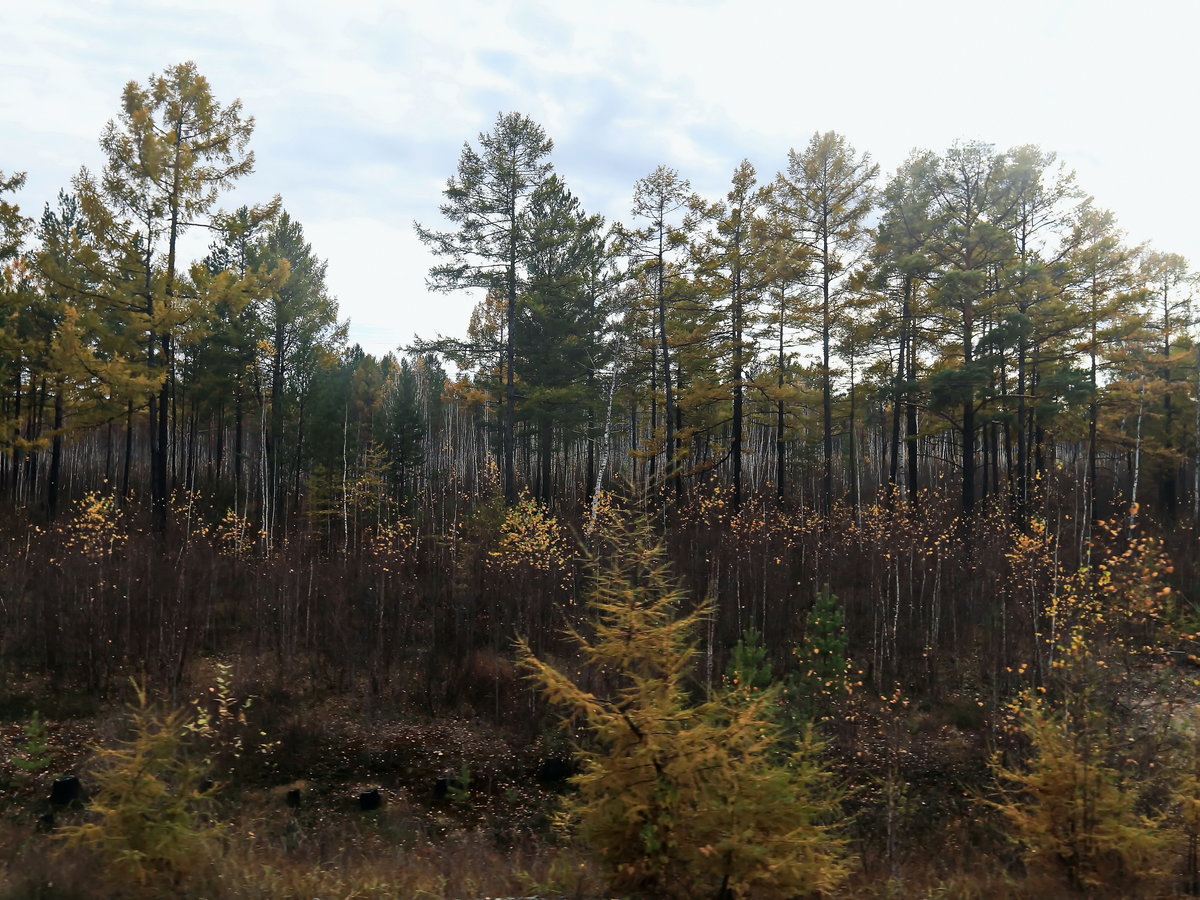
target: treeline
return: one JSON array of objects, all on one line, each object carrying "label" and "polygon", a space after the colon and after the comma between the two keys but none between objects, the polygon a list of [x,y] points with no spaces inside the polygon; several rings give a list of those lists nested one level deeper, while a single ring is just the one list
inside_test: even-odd
[{"label": "treeline", "polygon": [[[784,169],[762,183],[749,160],[736,166],[727,197],[714,202],[696,195],[680,174],[664,165],[635,183],[629,225],[588,216],[550,168],[551,143],[538,125],[519,115],[500,115],[493,130],[465,149],[445,191],[446,232],[418,226],[419,235],[445,262],[430,272],[434,288],[486,287],[489,294],[474,316],[469,340],[425,344],[451,353],[496,409],[499,457],[509,500],[526,480],[545,501],[582,480],[589,488],[617,469],[645,492],[669,500],[719,479],[730,485],[735,510],[747,491],[768,491],[827,513],[839,501],[857,508],[877,492],[914,498],[941,477],[954,481],[964,512],[990,494],[1028,511],[1039,481],[1062,469],[1077,477],[1083,496],[1151,500],[1167,518],[1176,514],[1194,466],[1196,356],[1191,335],[1193,277],[1182,257],[1126,244],[1112,214],[1096,208],[1053,154],[1028,145],[1002,153],[983,143],[956,144],[942,154],[918,150],[882,185],[877,166],[836,133],[815,134],[804,149],[789,151]],[[535,448],[537,467],[519,467],[516,447]]]},{"label": "treeline", "polygon": [[[1079,488],[1084,523],[1101,513],[1093,502],[1150,505],[1166,521],[1187,504],[1200,517],[1198,449],[1200,365],[1192,333],[1194,277],[1182,257],[1127,243],[1112,213],[1097,208],[1053,154],[1028,145],[1001,152],[978,141],[913,153],[889,179],[842,135],[817,134],[768,179],[743,160],[722,200],[699,197],[679,173],[663,165],[635,183],[628,224],[592,216],[551,167],[552,140],[528,117],[507,113],[464,150],[444,192],[443,224],[416,227],[439,261],[429,274],[431,290],[484,289],[465,339],[433,339],[381,360],[349,346],[319,258],[278,198],[227,213],[217,206],[221,191],[252,170],[252,118],[218,101],[191,62],[125,88],[120,110],[102,134],[103,171],[82,170],[35,222],[1,199],[0,478],[9,501],[55,515],[64,500],[102,487],[124,500],[145,496],[160,531],[174,491],[203,491],[254,523],[270,546],[298,519],[350,540],[349,511],[364,490],[391,506],[479,488],[496,477],[510,505],[525,488],[545,502],[578,503],[617,478],[666,511],[681,497],[727,484],[735,511],[752,492],[821,511],[952,490],[967,513],[984,497],[998,497],[1024,517],[1051,476]],[[189,265],[180,258],[180,235],[198,226],[213,235],[208,254]],[[0,197],[23,184],[17,175],[0,178]]]}]

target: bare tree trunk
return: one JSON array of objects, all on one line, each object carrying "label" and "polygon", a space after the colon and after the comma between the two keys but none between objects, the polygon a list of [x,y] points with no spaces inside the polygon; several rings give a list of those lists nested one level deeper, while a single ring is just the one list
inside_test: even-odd
[{"label": "bare tree trunk", "polygon": [[619,367],[618,360],[619,350],[613,354],[613,367],[609,389],[605,422],[600,451],[600,459],[593,491],[590,518],[590,526],[594,529],[598,511],[599,497],[609,461],[613,402],[618,376]]},{"label": "bare tree trunk", "polygon": [[1193,469],[1193,524],[1200,526],[1200,344],[1196,350],[1196,381],[1195,404],[1194,452]]},{"label": "bare tree trunk", "polygon": [[53,438],[50,469],[47,481],[47,500],[48,516],[50,520],[55,520],[59,504],[60,478],[61,474],[63,436],[62,432],[64,415],[62,391],[62,383],[56,386],[54,403]]},{"label": "bare tree trunk", "polygon": [[1142,429],[1145,400],[1146,384],[1146,376],[1142,374],[1138,412],[1136,423],[1136,432],[1132,479],[1131,495],[1128,522],[1129,529],[1132,531],[1136,523],[1138,508],[1137,499],[1140,475],[1140,464]]}]

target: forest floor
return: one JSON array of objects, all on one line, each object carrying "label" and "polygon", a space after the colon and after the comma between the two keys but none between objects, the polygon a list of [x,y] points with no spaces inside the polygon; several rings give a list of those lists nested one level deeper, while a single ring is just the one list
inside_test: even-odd
[{"label": "forest floor", "polygon": [[[509,710],[500,723],[460,710],[433,715],[358,693],[259,696],[246,711],[244,739],[227,732],[213,764],[226,775],[212,787],[211,817],[220,823],[220,850],[166,886],[152,877],[141,883],[100,878],[96,850],[64,843],[62,833],[88,818],[86,808],[52,807],[47,798],[55,776],[77,772],[87,791],[95,765],[94,747],[114,746],[129,736],[129,712],[124,704],[50,692],[44,684],[8,684],[0,706],[0,899],[164,896],[247,897],[577,898],[607,898],[603,868],[559,837],[551,823],[572,769],[566,743],[551,729],[530,740],[533,710]],[[893,898],[1036,897],[1016,876],[1015,855],[978,801],[986,778],[989,730],[976,702],[949,697],[939,707],[897,708],[866,703],[831,730],[827,755],[850,794],[846,805],[856,872],[837,896]],[[45,765],[33,773],[19,767],[29,746],[28,726],[35,709],[45,721]]]}]

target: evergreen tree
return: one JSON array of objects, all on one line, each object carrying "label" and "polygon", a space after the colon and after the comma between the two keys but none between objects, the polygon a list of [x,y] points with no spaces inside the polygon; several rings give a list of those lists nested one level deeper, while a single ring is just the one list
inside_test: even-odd
[{"label": "evergreen tree", "polygon": [[1186,259],[1180,254],[1149,251],[1141,258],[1140,275],[1146,290],[1145,297],[1147,304],[1145,319],[1149,333],[1152,373],[1151,396],[1161,400],[1160,427],[1155,429],[1156,468],[1160,499],[1165,517],[1169,520],[1176,514],[1178,499],[1178,473],[1185,448],[1184,432],[1186,427],[1181,408],[1188,390],[1182,370],[1191,355],[1187,331],[1194,324],[1193,285]]},{"label": "evergreen tree", "polygon": [[418,375],[408,357],[402,357],[397,365],[391,366],[384,389],[385,425],[384,448],[401,497],[415,492],[417,474],[425,458],[424,438],[432,425],[421,402]]},{"label": "evergreen tree", "polygon": [[[339,327],[337,303],[328,293],[325,282],[327,264],[315,256],[301,225],[284,210],[273,222],[259,245],[252,247],[252,257],[260,266],[284,272],[281,283],[261,300],[259,313],[267,346],[264,381],[269,385],[270,425],[268,448],[270,489],[266,496],[264,518],[270,523],[282,512],[281,501],[286,491],[285,420],[289,405],[297,410],[296,419],[302,423],[301,413],[314,366],[324,353],[333,352],[344,338],[345,326]],[[298,452],[304,443],[301,431],[291,447]],[[297,454],[291,462],[294,472],[299,470],[300,462]]]},{"label": "evergreen tree", "polygon": [[931,231],[927,250],[938,266],[937,281],[933,296],[933,311],[942,321],[943,363],[928,379],[931,405],[957,426],[961,453],[961,507],[969,513],[975,505],[977,482],[977,413],[993,399],[988,385],[992,382],[990,360],[980,356],[981,331],[999,289],[998,271],[1013,260],[1013,240],[1006,228],[1012,201],[1002,175],[1004,161],[990,145],[975,142],[954,145],[940,161],[932,180]]},{"label": "evergreen tree", "polygon": [[[937,164],[936,156],[926,151],[917,151],[905,161],[885,187],[882,196],[883,210],[878,228],[873,260],[880,305],[873,314],[881,337],[893,344],[895,356],[888,484],[893,487],[899,483],[901,448],[905,461],[905,478],[908,500],[915,501],[918,489],[919,444],[918,407],[919,364],[925,344],[923,324],[928,315],[929,287],[935,270],[926,245],[931,235],[930,211],[933,200],[933,177]],[[901,407],[904,411],[904,440],[901,444]]]},{"label": "evergreen tree", "polygon": [[429,288],[444,291],[478,286],[505,301],[504,386],[502,444],[505,498],[510,505],[516,498],[514,459],[516,390],[514,378],[515,326],[520,296],[532,250],[530,203],[537,188],[549,177],[552,167],[548,157],[554,146],[541,127],[518,112],[499,114],[492,132],[479,134],[479,150],[464,143],[456,175],[448,180],[441,212],[457,231],[435,231],[414,223],[419,238],[446,262],[430,269]]},{"label": "evergreen tree", "polygon": [[[258,365],[261,349],[268,341],[263,318],[263,302],[290,273],[280,260],[261,260],[256,250],[279,211],[280,202],[278,197],[268,205],[239,207],[236,211],[215,216],[214,226],[217,234],[202,265],[212,280],[202,291],[209,299],[203,333],[192,344],[184,366],[190,366],[193,402],[212,418],[217,435],[216,447],[210,449],[210,482],[220,483],[227,458],[231,461],[234,509],[244,508],[246,499],[244,466],[247,447],[247,421],[251,406],[262,397]],[[231,453],[225,446],[226,414],[233,415],[233,445]]]},{"label": "evergreen tree", "polygon": [[579,202],[558,177],[551,175],[535,192],[530,205],[531,221],[529,275],[520,315],[515,318],[517,356],[514,362],[520,383],[522,413],[534,421],[539,447],[538,494],[547,505],[553,497],[552,465],[555,431],[563,443],[587,426],[586,413],[596,403],[594,373],[604,362],[601,339],[607,311],[598,301],[594,274],[603,264],[605,246],[600,233],[602,218],[585,215]]},{"label": "evergreen tree", "polygon": [[1073,228],[1071,265],[1073,305],[1081,319],[1077,348],[1086,361],[1090,391],[1087,414],[1087,451],[1082,492],[1086,504],[1081,542],[1085,541],[1094,517],[1092,513],[1098,488],[1099,425],[1103,398],[1102,374],[1110,363],[1111,349],[1138,324],[1133,314],[1137,299],[1135,288],[1134,252],[1124,244],[1112,212],[1089,207],[1082,211]]},{"label": "evergreen tree", "polygon": [[758,325],[760,303],[773,272],[771,265],[773,248],[760,212],[765,202],[765,192],[756,189],[756,171],[748,160],[743,160],[735,170],[726,201],[713,204],[704,210],[705,217],[711,224],[711,229],[696,249],[698,274],[714,303],[724,310],[716,351],[726,372],[723,379],[731,399],[729,457],[731,463],[732,503],[734,511],[740,508],[743,494],[742,477],[745,425],[745,387],[754,357],[753,335]]},{"label": "evergreen tree", "polygon": [[[0,199],[0,262],[7,262],[16,257],[21,247],[30,224],[28,219],[20,213],[20,207],[6,199]],[[7,176],[0,169],[0,196],[20,190],[26,179],[25,173],[17,173]]]},{"label": "evergreen tree", "polygon": [[806,615],[804,638],[792,650],[796,665],[795,672],[789,680],[787,709],[796,722],[811,722],[829,714],[832,710],[838,698],[848,693],[850,665],[843,610],[840,602],[826,584],[817,593],[813,604]]},{"label": "evergreen tree", "polygon": [[[1037,396],[1053,379],[1050,372],[1043,371],[1043,356],[1053,356],[1054,350],[1046,345],[1061,320],[1061,298],[1066,286],[1066,260],[1070,254],[1073,232],[1069,227],[1079,213],[1080,192],[1076,186],[1074,173],[1055,165],[1056,156],[1030,144],[1012,149],[1006,156],[1002,175],[1011,211],[1006,226],[1013,239],[1013,259],[1001,274],[1009,308],[1005,317],[1014,338],[1016,355],[1015,416],[1017,447],[1014,491],[1019,509],[1028,505],[1032,463],[1041,472],[1043,422],[1039,421]],[[1053,367],[1052,357],[1045,364]]]}]

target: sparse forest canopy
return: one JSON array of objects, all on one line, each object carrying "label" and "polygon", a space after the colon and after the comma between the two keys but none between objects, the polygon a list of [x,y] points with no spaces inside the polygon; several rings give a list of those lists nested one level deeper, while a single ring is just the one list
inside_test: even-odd
[{"label": "sparse forest canopy", "polygon": [[[325,265],[277,198],[229,212],[219,208],[221,193],[253,168],[252,118],[217,97],[192,63],[185,63],[127,87],[101,139],[102,171],[82,170],[35,222],[3,200],[2,461],[3,490],[19,504],[55,515],[66,500],[98,488],[147,497],[161,533],[170,496],[180,489],[216,492],[275,542],[316,502],[339,504],[336,469],[378,478],[395,500],[415,496],[450,473],[472,485],[494,460],[510,505],[525,488],[545,502],[577,502],[617,478],[666,505],[720,482],[731,485],[735,507],[757,492],[821,510],[955,487],[963,511],[992,496],[1028,515],[1051,474],[1080,483],[1091,512],[1138,504],[1166,520],[1199,516],[1194,275],[1179,255],[1126,244],[1112,213],[1098,209],[1052,152],[1028,145],[1003,150],[977,142],[918,152],[888,176],[842,134],[817,133],[781,153],[779,173],[764,179],[747,159],[736,166],[726,198],[698,197],[683,174],[665,165],[632,182],[629,220],[610,223],[590,213],[553,168],[553,142],[539,125],[520,113],[504,113],[462,153],[444,192],[443,221],[416,225],[435,258],[429,289],[481,291],[465,339],[419,341],[406,359],[375,359],[350,348],[324,284]],[[213,236],[202,260],[179,260],[180,235],[200,224]],[[439,354],[456,363],[455,380],[440,380]],[[0,195],[11,194],[24,175],[0,177]]]},{"label": "sparse forest canopy", "polygon": [[[552,136],[525,114],[505,111],[447,162],[440,217],[414,225],[432,255],[428,291],[476,291],[463,338],[427,337],[379,358],[350,343],[321,251],[280,196],[234,205],[226,192],[253,169],[253,118],[185,62],[117,91],[94,171],[85,166],[38,214],[15,206],[25,174],[0,171],[0,718],[0,793],[32,805],[48,767],[82,765],[80,727],[103,731],[115,697],[136,698],[129,740],[82,766],[102,787],[68,830],[83,864],[107,864],[115,893],[189,888],[204,896],[334,896],[374,883],[379,896],[596,895],[614,886],[632,895],[797,896],[1166,896],[1200,892],[1200,590],[1200,317],[1197,276],[1182,256],[1131,242],[1048,148],[966,142],[913,152],[893,173],[837,132],[799,133],[775,160],[739,161],[722,196],[700,196],[669,162],[629,177],[628,215],[606,222],[555,168]],[[383,786],[361,802],[397,804],[356,833],[365,847],[406,846],[393,872],[333,831],[341,813],[280,820],[180,782],[202,777],[242,798],[286,782],[318,806],[365,778]],[[6,867],[7,823],[0,823],[0,896],[47,896],[35,866]],[[474,849],[477,867],[430,863],[449,845]],[[185,848],[113,864],[129,847]],[[188,233],[206,235],[207,250],[187,260]],[[426,297],[392,297],[397,320]]]}]

